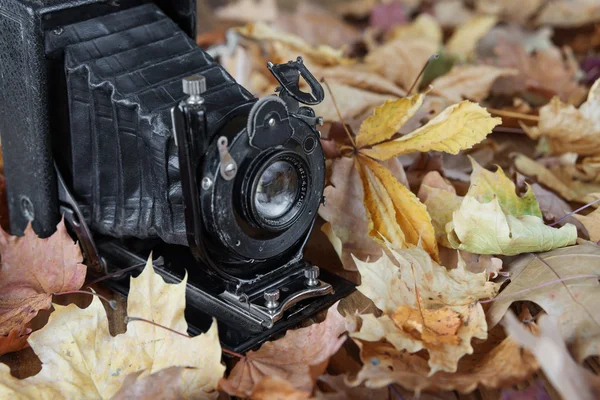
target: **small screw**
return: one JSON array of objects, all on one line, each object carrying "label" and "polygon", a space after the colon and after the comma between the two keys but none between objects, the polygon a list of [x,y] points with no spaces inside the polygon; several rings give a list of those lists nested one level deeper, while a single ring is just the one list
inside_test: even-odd
[{"label": "small screw", "polygon": [[323,126],[324,124],[324,122],[323,117],[317,117],[317,123],[319,126]]},{"label": "small screw", "polygon": [[204,177],[201,182],[201,185],[203,190],[207,190],[211,187],[213,182],[212,181],[209,177]]},{"label": "small screw", "polygon": [[265,306],[269,309],[271,310],[277,308],[279,304],[278,302],[280,295],[280,293],[278,289],[269,289],[264,292]]},{"label": "small screw", "polygon": [[307,279],[305,280],[305,284],[310,287],[318,286],[319,282],[318,278],[320,272],[319,267],[315,266],[311,266],[304,270],[304,275]]},{"label": "small screw", "polygon": [[274,118],[270,118],[268,121],[269,126],[271,126],[271,127],[275,126],[276,122]]}]

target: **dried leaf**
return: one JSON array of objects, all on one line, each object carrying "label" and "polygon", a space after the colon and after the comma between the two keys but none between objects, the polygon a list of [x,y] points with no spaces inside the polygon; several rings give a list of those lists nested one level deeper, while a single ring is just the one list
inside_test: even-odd
[{"label": "dried leaf", "polygon": [[495,15],[502,20],[513,21],[525,24],[529,18],[533,16],[544,2],[544,0],[504,0],[500,2],[493,0],[475,0],[475,6],[478,13]]},{"label": "dried leaf", "polygon": [[50,238],[41,239],[35,234],[30,223],[26,229],[23,237],[11,236],[0,229],[0,253],[2,258],[0,270],[0,335],[4,336],[15,330],[22,333],[27,323],[37,315],[39,310],[50,308],[53,293],[79,289],[84,283],[86,272],[86,266],[82,264],[82,255],[79,246],[72,240],[67,231],[62,220],[57,226],[57,230]]},{"label": "dried leaf", "polygon": [[[388,95],[400,97],[406,96],[406,92],[391,81],[371,71],[361,69],[358,65],[341,65],[330,67],[314,67],[310,70],[316,78],[324,78],[330,85],[335,84],[340,84],[349,86],[378,94]],[[344,103],[344,100],[336,97],[336,101]],[[345,114],[344,110],[339,110]]]},{"label": "dried leaf", "polygon": [[214,13],[217,18],[227,20],[249,22],[272,22],[277,20],[278,14],[278,8],[275,0],[238,0],[215,9]]},{"label": "dried leaf", "polygon": [[31,330],[24,330],[23,334],[20,330],[15,330],[10,331],[7,336],[0,336],[0,355],[21,350],[22,349],[28,347],[27,339]]},{"label": "dried leaf", "polygon": [[600,21],[600,4],[595,0],[556,0],[558,1],[548,2],[537,17],[535,21],[536,25],[551,25],[561,27],[576,27]]},{"label": "dried leaf", "polygon": [[460,150],[466,149],[481,141],[490,133],[493,128],[501,123],[501,118],[492,118],[488,112],[477,104],[468,101],[464,101],[447,108],[425,125],[409,134],[393,140],[378,144],[369,149],[362,149],[362,153],[379,160],[385,160],[399,155],[417,151],[441,151],[453,154],[457,154]]},{"label": "dried leaf", "polygon": [[588,215],[584,216],[585,215],[579,215],[575,214],[574,217],[575,218],[582,223],[588,232],[590,237],[590,240],[594,242],[600,242],[600,208],[594,211]]},{"label": "dried leaf", "polygon": [[412,192],[403,185],[385,168],[379,163],[359,154],[355,161],[355,165],[361,178],[364,192],[364,202],[369,220],[369,232],[372,237],[377,238],[383,237],[391,243],[401,248],[410,245],[421,245],[435,260],[439,260],[437,245],[431,219],[425,207]]},{"label": "dried leaf", "polygon": [[183,392],[179,382],[181,375],[186,368],[182,367],[168,367],[143,378],[139,379],[139,376],[145,371],[140,371],[128,374],[125,379],[121,388],[110,400],[146,399],[175,400],[183,400],[187,399]]},{"label": "dried leaf", "polygon": [[227,379],[222,379],[219,383],[220,388],[231,395],[242,397],[249,397],[265,378],[278,378],[288,381],[296,389],[307,392],[312,392],[317,377],[325,371],[330,357],[341,347],[346,338],[339,336],[346,331],[345,319],[337,312],[337,303],[329,309],[326,318],[323,322],[289,332],[281,339],[263,344],[258,351],[250,351],[234,367]]},{"label": "dried leaf", "polygon": [[368,118],[361,124],[359,132],[356,135],[356,145],[359,147],[369,146],[389,139],[421,108],[425,96],[420,93],[415,95],[395,100],[389,100],[374,110],[373,115]]},{"label": "dried leaf", "polygon": [[446,226],[449,241],[453,248],[479,254],[492,254],[515,255],[527,252],[535,252],[546,251],[574,244],[577,239],[577,231],[574,225],[568,224],[558,229],[546,226],[541,218],[529,215],[517,217],[504,213],[497,198],[487,203],[481,203],[475,198],[467,195],[463,200],[460,208],[453,212],[453,221]]},{"label": "dried leaf", "polygon": [[411,87],[417,78],[421,70],[430,57],[438,51],[439,47],[439,43],[425,37],[407,40],[400,38],[390,41],[374,49],[368,53],[365,59],[366,65],[376,72],[388,79],[395,82],[403,88],[407,90]]},{"label": "dried leaf", "polygon": [[343,57],[343,52],[326,45],[312,46],[297,36],[283,32],[275,30],[263,23],[257,22],[258,23],[249,24],[243,27],[235,28],[237,32],[246,37],[256,40],[278,43],[292,50],[300,52],[314,62],[321,65],[338,65],[352,62],[348,59]]},{"label": "dried leaf", "polygon": [[[524,255],[504,268],[511,274],[511,282],[492,305],[487,314],[489,326],[496,325],[514,301],[531,301],[539,305],[551,316],[557,318],[561,334],[574,353],[576,360],[583,361],[587,356],[600,354],[600,311],[598,307],[600,303],[600,287],[597,279],[591,278],[572,280],[561,282],[557,280],[576,276],[593,274],[600,275],[600,247],[588,243],[581,245],[557,250],[537,256]],[[533,288],[545,284],[549,284],[540,288]],[[531,289],[523,293],[517,293],[526,289]]]},{"label": "dried leaf", "polygon": [[567,48],[562,51],[555,47],[528,53],[523,43],[502,41],[494,49],[496,56],[496,65],[501,67],[519,70],[519,76],[500,79],[494,87],[494,92],[500,94],[509,94],[530,92],[538,94],[548,99],[555,95],[572,104],[577,104],[585,97],[586,89],[578,83],[578,76],[579,66],[571,51]]},{"label": "dried leaf", "polygon": [[512,340],[499,333],[502,329],[496,329],[490,333],[491,337],[485,342],[475,344],[473,354],[466,355],[459,361],[457,371],[453,373],[439,371],[430,376],[426,359],[417,354],[411,354],[395,349],[391,344],[383,342],[370,343],[362,341],[358,342],[364,364],[363,368],[350,384],[355,385],[364,382],[367,387],[377,388],[384,387],[390,384],[398,384],[409,390],[422,391],[456,390],[462,393],[468,393],[481,386],[488,388],[495,388],[504,387],[521,382],[529,377],[538,369],[538,365],[534,357],[529,352],[525,352]]},{"label": "dried leaf", "polygon": [[[37,375],[21,380],[11,377],[9,368],[5,364],[0,364],[0,397],[5,398],[17,397],[26,399],[45,398],[65,398],[69,399],[94,398],[110,398],[120,390],[129,374],[141,371],[140,379],[169,367],[178,366],[192,367],[182,371],[178,382],[186,398],[214,399],[217,395],[215,386],[226,369],[221,363],[221,349],[215,322],[205,334],[190,338],[141,322],[130,322],[127,332],[114,337],[110,335],[105,310],[96,296],[90,306],[80,310],[76,305],[62,306],[56,305],[45,328],[30,334],[29,343],[44,365]],[[186,280],[178,284],[165,284],[162,277],[154,273],[150,260],[141,274],[136,278],[132,278],[128,300],[128,315],[148,319],[179,332],[187,332],[187,325],[184,316]]]},{"label": "dried leaf", "polygon": [[466,24],[459,26],[447,43],[446,48],[448,52],[460,58],[465,59],[471,57],[474,52],[478,42],[482,38],[496,25],[497,21],[496,16],[476,16],[469,20]]},{"label": "dried leaf", "polygon": [[289,382],[276,376],[267,376],[261,380],[253,389],[250,398],[253,400],[309,400],[311,397],[309,392],[298,390]]},{"label": "dried leaf", "polygon": [[600,107],[600,79],[591,87],[587,100],[577,109],[572,105],[563,103],[556,97],[552,99],[550,103],[540,109],[540,119],[537,127],[522,126],[531,138],[536,139],[542,137],[547,138],[550,149],[554,154],[561,154],[569,152],[574,152],[580,155],[595,155],[600,153],[600,118],[597,111]]},{"label": "dried leaf", "polygon": [[535,178],[541,184],[551,189],[559,194],[568,201],[575,201],[583,203],[588,203],[596,200],[592,193],[600,193],[600,184],[596,183],[586,183],[574,180],[567,179],[562,175],[556,174],[551,170],[521,154],[517,154],[514,160],[514,165],[518,171],[527,176]]},{"label": "dried leaf", "polygon": [[545,315],[541,316],[538,322],[541,337],[536,336],[529,332],[519,323],[510,310],[503,321],[503,325],[512,339],[533,353],[536,357],[547,378],[564,399],[588,400],[597,399],[600,394],[600,378],[576,364],[570,356],[557,328],[557,322],[555,318]]},{"label": "dried leaf", "polygon": [[518,74],[517,70],[484,65],[460,65],[452,68],[450,72],[434,80],[431,84],[433,87],[432,93],[437,94],[452,102],[459,102],[466,99],[478,102],[487,98],[494,83],[499,77],[513,76]]},{"label": "dried leaf", "polygon": [[417,16],[412,23],[399,25],[389,32],[386,39],[389,41],[400,39],[407,41],[418,39],[425,39],[436,45],[437,47],[441,46],[443,35],[442,30],[435,18],[425,13],[424,13]]},{"label": "dried leaf", "polygon": [[440,245],[447,247],[452,247],[448,241],[446,231],[446,225],[452,221],[452,213],[459,208],[462,202],[462,197],[456,195],[454,188],[451,190],[445,190],[433,187],[429,187],[424,181],[419,191],[418,196],[425,205],[431,218],[437,240]]},{"label": "dried leaf", "polygon": [[[487,326],[484,313],[477,299],[494,297],[498,289],[498,285],[487,281],[485,274],[474,274],[465,270],[464,263],[460,261],[458,267],[450,271],[434,262],[426,251],[419,248],[401,250],[397,251],[389,247],[393,260],[385,253],[377,262],[367,263],[356,260],[363,282],[357,289],[371,299],[384,314],[380,317],[376,317],[372,314],[361,315],[362,325],[359,332],[352,333],[351,336],[362,341],[375,342],[385,339],[397,349],[412,353],[425,349],[429,354],[430,376],[437,371],[456,372],[458,360],[464,355],[472,352],[471,341],[473,337],[483,339],[487,338]],[[435,316],[444,316],[444,320],[438,322]]]},{"label": "dried leaf", "polygon": [[337,82],[333,82],[329,84],[333,96],[326,96],[323,102],[313,107],[315,113],[323,118],[325,122],[336,122],[340,120],[331,97],[335,98],[343,120],[349,119],[373,110],[378,106],[389,100],[393,100],[394,96],[375,93]]}]

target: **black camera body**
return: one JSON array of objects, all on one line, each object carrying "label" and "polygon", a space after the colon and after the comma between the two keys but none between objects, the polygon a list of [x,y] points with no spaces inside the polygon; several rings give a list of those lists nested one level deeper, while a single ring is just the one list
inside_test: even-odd
[{"label": "black camera body", "polygon": [[[20,234],[30,221],[40,236],[50,236],[62,214],[80,241],[88,266],[100,274],[120,274],[110,284],[125,294],[129,275],[137,273],[150,253],[155,259],[155,268],[169,282],[179,282],[188,274],[186,315],[192,334],[202,331],[215,316],[220,324],[223,345],[242,352],[328,305],[353,289],[351,284],[304,261],[301,255],[323,198],[325,167],[317,126],[321,122],[310,107],[323,100],[323,89],[300,59],[268,67],[280,84],[276,94],[257,100],[195,43],[196,20],[194,0],[121,1],[91,0],[0,0],[0,94],[0,121],[12,234]],[[301,76],[308,83],[311,93],[298,89]]]}]

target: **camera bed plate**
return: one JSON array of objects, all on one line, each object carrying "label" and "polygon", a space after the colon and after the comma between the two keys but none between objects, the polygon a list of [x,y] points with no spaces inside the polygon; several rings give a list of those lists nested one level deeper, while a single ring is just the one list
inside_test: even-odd
[{"label": "camera bed plate", "polygon": [[[179,283],[188,271],[185,315],[188,326],[188,333],[193,336],[200,334],[208,330],[212,321],[212,315],[218,315],[219,338],[223,347],[234,352],[242,353],[259,347],[262,343],[283,332],[298,325],[307,318],[329,307],[342,298],[350,294],[355,288],[354,284],[334,274],[322,269],[318,280],[332,286],[333,293],[323,296],[309,298],[296,303],[285,312],[284,317],[267,330],[261,325],[261,321],[255,319],[250,315],[245,315],[222,298],[223,289],[214,278],[192,258],[187,256],[188,251],[180,246],[165,246],[165,248],[152,251],[155,257],[154,270],[168,283]],[[123,266],[140,265],[139,269],[127,272],[118,278],[106,281],[107,286],[126,297],[129,290],[129,278],[137,276],[145,264],[147,251],[135,253],[115,241],[110,240],[98,243],[100,253],[105,259],[112,273],[115,265]],[[257,296],[250,294],[250,301]],[[160,254],[160,259],[155,258]]]}]

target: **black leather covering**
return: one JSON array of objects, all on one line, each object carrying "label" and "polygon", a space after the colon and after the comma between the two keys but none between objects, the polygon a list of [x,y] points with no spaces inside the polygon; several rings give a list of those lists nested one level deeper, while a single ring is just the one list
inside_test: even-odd
[{"label": "black leather covering", "polygon": [[[187,244],[177,154],[172,135],[170,109],[185,97],[182,90],[182,78],[195,74],[203,74],[207,80],[206,104],[208,126],[218,126],[232,109],[254,99],[249,93],[235,82],[232,77],[153,4],[146,5],[68,26],[60,39],[64,46],[66,80],[69,102],[71,149],[72,190],[81,207],[84,215],[96,232],[118,237],[132,236],[139,238],[159,237],[168,243]],[[45,44],[55,49],[56,43]]]}]

